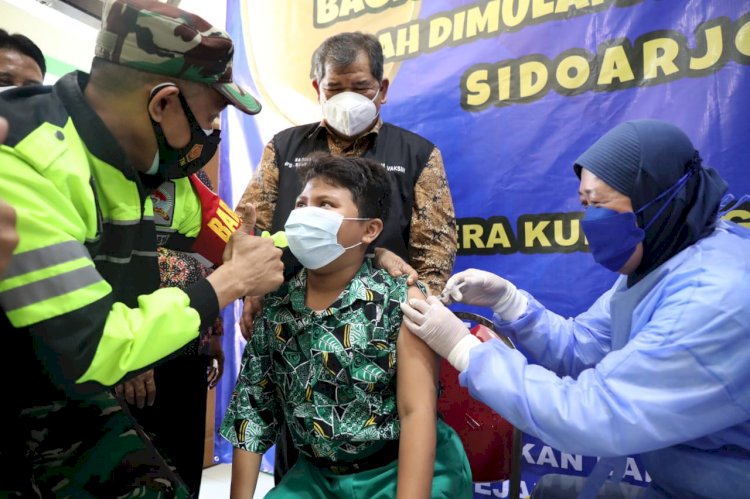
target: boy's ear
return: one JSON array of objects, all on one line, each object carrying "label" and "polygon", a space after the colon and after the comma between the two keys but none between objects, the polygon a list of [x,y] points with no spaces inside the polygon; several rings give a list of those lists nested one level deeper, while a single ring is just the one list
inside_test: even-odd
[{"label": "boy's ear", "polygon": [[383,229],[383,221],[378,218],[374,218],[366,221],[366,230],[364,235],[362,241],[364,245],[368,245],[371,243],[379,236]]}]

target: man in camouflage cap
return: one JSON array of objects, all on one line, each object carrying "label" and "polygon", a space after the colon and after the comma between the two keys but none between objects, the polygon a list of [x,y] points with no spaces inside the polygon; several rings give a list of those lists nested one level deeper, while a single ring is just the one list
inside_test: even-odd
[{"label": "man in camouflage cap", "polygon": [[[7,118],[11,130],[0,152],[0,196],[16,209],[19,243],[0,281],[0,328],[3,332],[3,349],[14,359],[0,365],[0,375],[9,382],[0,416],[0,497],[187,497],[198,492],[187,490],[108,388],[145,370],[198,336],[198,331],[212,325],[220,309],[242,296],[265,294],[281,285],[283,266],[271,239],[249,236],[250,227],[241,224],[193,175],[213,156],[219,141],[219,130],[213,130],[214,121],[229,103],[251,115],[261,110],[257,100],[232,82],[231,65],[233,49],[230,37],[198,17],[166,4],[144,0],[116,0],[107,2],[90,74],[75,72],[61,78],[53,87],[19,88],[0,93],[0,116]],[[174,288],[159,289],[156,245],[198,251],[221,265],[209,276],[185,290]]]}]

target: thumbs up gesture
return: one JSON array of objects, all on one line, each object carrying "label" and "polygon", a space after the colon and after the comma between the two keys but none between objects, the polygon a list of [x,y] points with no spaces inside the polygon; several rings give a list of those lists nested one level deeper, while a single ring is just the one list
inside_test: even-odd
[{"label": "thumbs up gesture", "polygon": [[244,216],[243,221],[235,232],[231,235],[223,254],[223,264],[208,278],[217,293],[220,308],[233,300],[243,296],[261,296],[278,288],[283,283],[283,264],[281,260],[281,250],[275,247],[272,239],[253,236],[255,223],[255,208],[248,203],[244,208]]}]

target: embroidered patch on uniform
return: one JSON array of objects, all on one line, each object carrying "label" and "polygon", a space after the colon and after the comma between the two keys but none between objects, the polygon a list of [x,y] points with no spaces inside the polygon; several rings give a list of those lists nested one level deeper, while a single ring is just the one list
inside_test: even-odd
[{"label": "embroidered patch on uniform", "polygon": [[166,181],[159,186],[156,190],[151,193],[151,197],[153,205],[154,219],[154,224],[161,226],[170,226],[173,220],[175,204],[175,185],[173,181]]},{"label": "embroidered patch on uniform", "polygon": [[195,160],[199,158],[200,157],[202,152],[203,146],[202,144],[195,144],[190,150],[186,156],[187,163]]}]

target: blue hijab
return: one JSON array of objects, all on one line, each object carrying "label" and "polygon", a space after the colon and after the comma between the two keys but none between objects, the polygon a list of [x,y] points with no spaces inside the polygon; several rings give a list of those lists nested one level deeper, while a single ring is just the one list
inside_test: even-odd
[{"label": "blue hijab", "polygon": [[678,127],[666,122],[654,120],[637,120],[622,123],[605,134],[576,160],[574,167],[580,178],[580,168],[586,168],[617,191],[629,197],[635,212],[670,189],[688,173],[687,181],[677,192],[653,203],[637,215],[638,226],[644,227],[651,222],[645,233],[643,258],[638,268],[628,276],[628,287],[633,286],[654,269],[684,249],[710,234],[714,228],[722,198],[728,186],[715,169],[703,167],[701,159],[690,140]]}]

